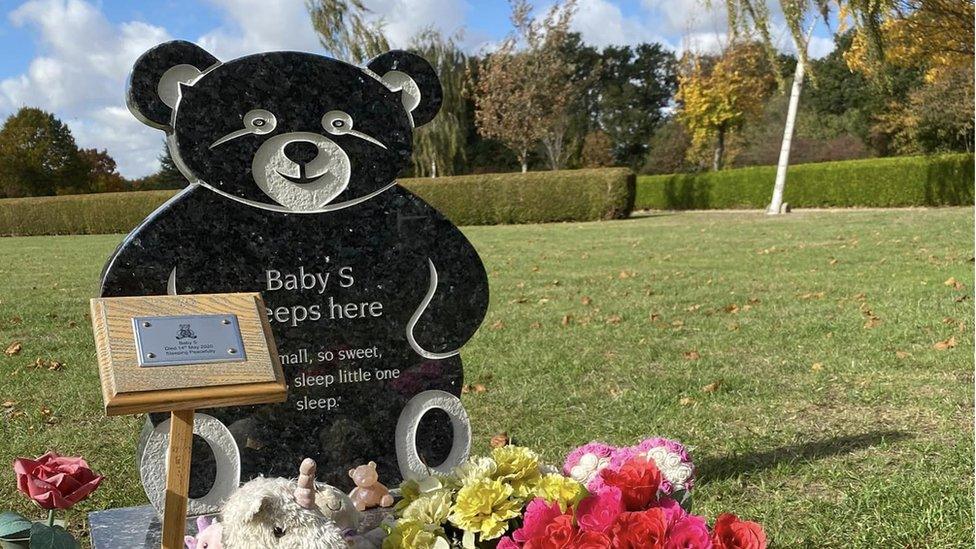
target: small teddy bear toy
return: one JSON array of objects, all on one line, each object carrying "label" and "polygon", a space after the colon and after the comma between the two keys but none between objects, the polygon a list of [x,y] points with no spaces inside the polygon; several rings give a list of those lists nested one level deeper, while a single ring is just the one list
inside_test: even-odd
[{"label": "small teddy bear toy", "polygon": [[386,486],[379,482],[375,462],[371,461],[369,463],[350,470],[349,475],[357,486],[349,494],[357,510],[362,511],[376,506],[389,507],[393,505],[394,501]]},{"label": "small teddy bear toy", "polygon": [[198,534],[195,536],[185,536],[185,543],[186,549],[222,549],[221,536],[222,538],[222,526],[220,522],[210,517],[198,517],[196,521]]}]

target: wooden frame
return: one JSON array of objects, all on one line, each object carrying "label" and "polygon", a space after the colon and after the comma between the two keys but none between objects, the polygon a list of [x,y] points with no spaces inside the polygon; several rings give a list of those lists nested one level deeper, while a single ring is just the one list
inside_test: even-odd
[{"label": "wooden frame", "polygon": [[[91,315],[95,337],[104,405],[107,416],[279,402],[286,400],[286,385],[263,301],[258,293],[100,298],[91,299]],[[247,359],[243,361],[154,367],[139,367],[132,318],[139,317],[192,315],[195,314],[232,314],[237,316]]]}]

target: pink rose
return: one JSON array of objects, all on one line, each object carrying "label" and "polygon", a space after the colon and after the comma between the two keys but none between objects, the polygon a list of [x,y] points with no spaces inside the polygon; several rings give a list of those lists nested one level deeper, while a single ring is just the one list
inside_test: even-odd
[{"label": "pink rose", "polygon": [[553,502],[551,505],[541,498],[536,498],[527,505],[524,515],[523,526],[512,533],[512,537],[515,542],[523,544],[534,538],[537,538],[545,535],[546,529],[554,520],[563,515],[563,513],[558,502]]},{"label": "pink rose", "polygon": [[19,458],[14,460],[13,467],[17,478],[18,490],[32,499],[45,509],[68,509],[90,495],[102,483],[103,477],[94,474],[82,457],[63,457],[53,452],[49,452],[34,460]]},{"label": "pink rose", "polygon": [[505,536],[499,540],[496,549],[520,549],[520,544],[516,543],[511,537]]},{"label": "pink rose", "polygon": [[709,537],[708,529],[705,520],[701,517],[693,515],[685,515],[669,527],[666,540],[665,549],[712,549],[712,543]]},{"label": "pink rose", "polygon": [[602,489],[599,494],[585,498],[577,505],[577,521],[582,531],[599,532],[607,532],[619,514],[625,510],[622,500],[622,494],[619,488],[606,486]]},{"label": "pink rose", "polygon": [[689,514],[672,498],[667,496],[663,496],[651,505],[654,507],[661,508],[664,513],[667,524],[669,528]]}]

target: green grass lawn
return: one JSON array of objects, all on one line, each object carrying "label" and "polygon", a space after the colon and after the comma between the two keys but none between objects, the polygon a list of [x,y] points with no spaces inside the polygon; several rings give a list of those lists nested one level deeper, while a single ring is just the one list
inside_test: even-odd
[{"label": "green grass lawn", "polygon": [[[491,273],[491,309],[478,335],[463,349],[468,381],[486,388],[463,396],[474,425],[476,451],[485,451],[489,437],[504,430],[518,443],[539,449],[554,462],[573,446],[597,438],[624,445],[649,434],[677,438],[690,445],[700,471],[694,506],[711,519],[724,510],[763,522],[775,547],[972,547],[973,532],[973,214],[971,209],[810,212],[775,219],[752,213],[661,214],[618,222],[466,228]],[[22,342],[20,354],[0,360],[0,498],[1,506],[41,515],[15,492],[10,460],[53,448],[84,456],[109,479],[90,500],[67,515],[77,530],[88,510],[144,503],[134,456],[141,418],[103,418],[91,333],[86,313],[102,264],[119,241],[119,236],[0,238],[0,345]],[[51,360],[64,363],[63,369],[47,369]]]}]

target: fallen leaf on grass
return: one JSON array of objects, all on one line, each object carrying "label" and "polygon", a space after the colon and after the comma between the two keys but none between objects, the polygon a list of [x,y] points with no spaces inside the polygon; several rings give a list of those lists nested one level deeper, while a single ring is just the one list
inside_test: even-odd
[{"label": "fallen leaf on grass", "polygon": [[684,326],[684,321],[680,320],[676,320],[672,321],[671,325],[676,328],[680,328]]},{"label": "fallen leaf on grass", "polygon": [[621,321],[622,323],[622,319],[623,318],[618,315],[612,315],[606,319],[606,323],[608,324],[615,325],[620,324]]},{"label": "fallen leaf on grass", "polygon": [[700,358],[700,353],[696,350],[690,350],[692,351],[685,352],[683,353],[683,357],[687,360],[699,360]]},{"label": "fallen leaf on grass", "polygon": [[829,265],[833,266],[837,264],[839,261],[838,259],[834,258],[829,261]]},{"label": "fallen leaf on grass", "polygon": [[493,330],[499,330],[504,328],[505,326],[504,322],[500,320],[496,320],[495,322],[491,324],[490,328]]},{"label": "fallen leaf on grass", "polygon": [[565,326],[569,326],[572,320],[572,315],[567,314],[562,317],[561,321],[561,325],[565,327]]},{"label": "fallen leaf on grass", "polygon": [[661,315],[658,313],[651,313],[650,316],[650,320],[653,322],[661,320]]},{"label": "fallen leaf on grass", "polygon": [[19,342],[13,342],[6,348],[5,353],[8,356],[14,356],[20,353],[22,349],[22,344]]},{"label": "fallen leaf on grass", "polygon": [[798,298],[802,300],[821,299],[825,296],[825,292],[821,291],[822,292],[816,292],[814,293],[810,292],[798,295]]},{"label": "fallen leaf on grass", "polygon": [[713,382],[702,387],[702,391],[705,393],[712,393],[716,392],[719,388],[721,384],[721,380],[717,380]]},{"label": "fallen leaf on grass", "polygon": [[583,296],[581,299],[581,304],[585,306],[586,305],[590,305],[592,301],[592,299],[588,296]]},{"label": "fallen leaf on grass", "polygon": [[11,408],[15,406],[16,402],[11,400],[7,400],[2,403],[2,407],[7,408]]},{"label": "fallen leaf on grass", "polygon": [[946,286],[952,287],[957,290],[961,290],[965,287],[961,282],[957,281],[954,277],[951,277],[945,281],[944,284]]},{"label": "fallen leaf on grass", "polygon": [[955,348],[957,345],[957,341],[953,335],[947,339],[936,343],[933,346],[934,349],[939,350],[945,350]]},{"label": "fallen leaf on grass", "polygon": [[510,439],[506,432],[502,432],[497,434],[490,439],[490,447],[494,448],[498,448],[503,447],[509,445]]},{"label": "fallen leaf on grass", "polygon": [[509,302],[511,304],[522,304],[527,303],[528,299],[524,297],[521,297],[514,299]]},{"label": "fallen leaf on grass", "polygon": [[862,326],[866,329],[872,329],[878,327],[882,323],[881,319],[877,317],[872,315],[873,316],[869,316],[867,322]]},{"label": "fallen leaf on grass", "polygon": [[969,296],[967,295],[963,295],[958,297],[953,300],[957,303],[959,303],[969,299]]},{"label": "fallen leaf on grass", "polygon": [[895,356],[899,359],[905,359],[911,356],[910,353],[903,351],[896,351]]},{"label": "fallen leaf on grass", "polygon": [[627,279],[632,277],[633,276],[633,272],[624,271],[620,271],[619,275],[618,276],[619,279]]},{"label": "fallen leaf on grass", "polygon": [[823,370],[823,366],[821,363],[817,362],[818,363],[813,363],[811,366],[811,370],[814,371],[821,371]]},{"label": "fallen leaf on grass", "polygon": [[530,324],[530,329],[537,329],[542,328],[542,324],[539,322],[537,321]]},{"label": "fallen leaf on grass", "polygon": [[531,272],[539,272],[540,268],[537,266],[533,266],[531,270],[533,271]]},{"label": "fallen leaf on grass", "polygon": [[695,403],[694,399],[693,399],[689,397],[683,397],[679,400],[679,404],[682,406],[689,406],[694,404]]},{"label": "fallen leaf on grass", "polygon": [[725,312],[731,314],[737,314],[740,310],[739,305],[732,303],[723,308]]},{"label": "fallen leaf on grass", "polygon": [[694,304],[694,305],[687,307],[686,311],[689,312],[694,312],[700,309],[702,305],[698,304]]}]

